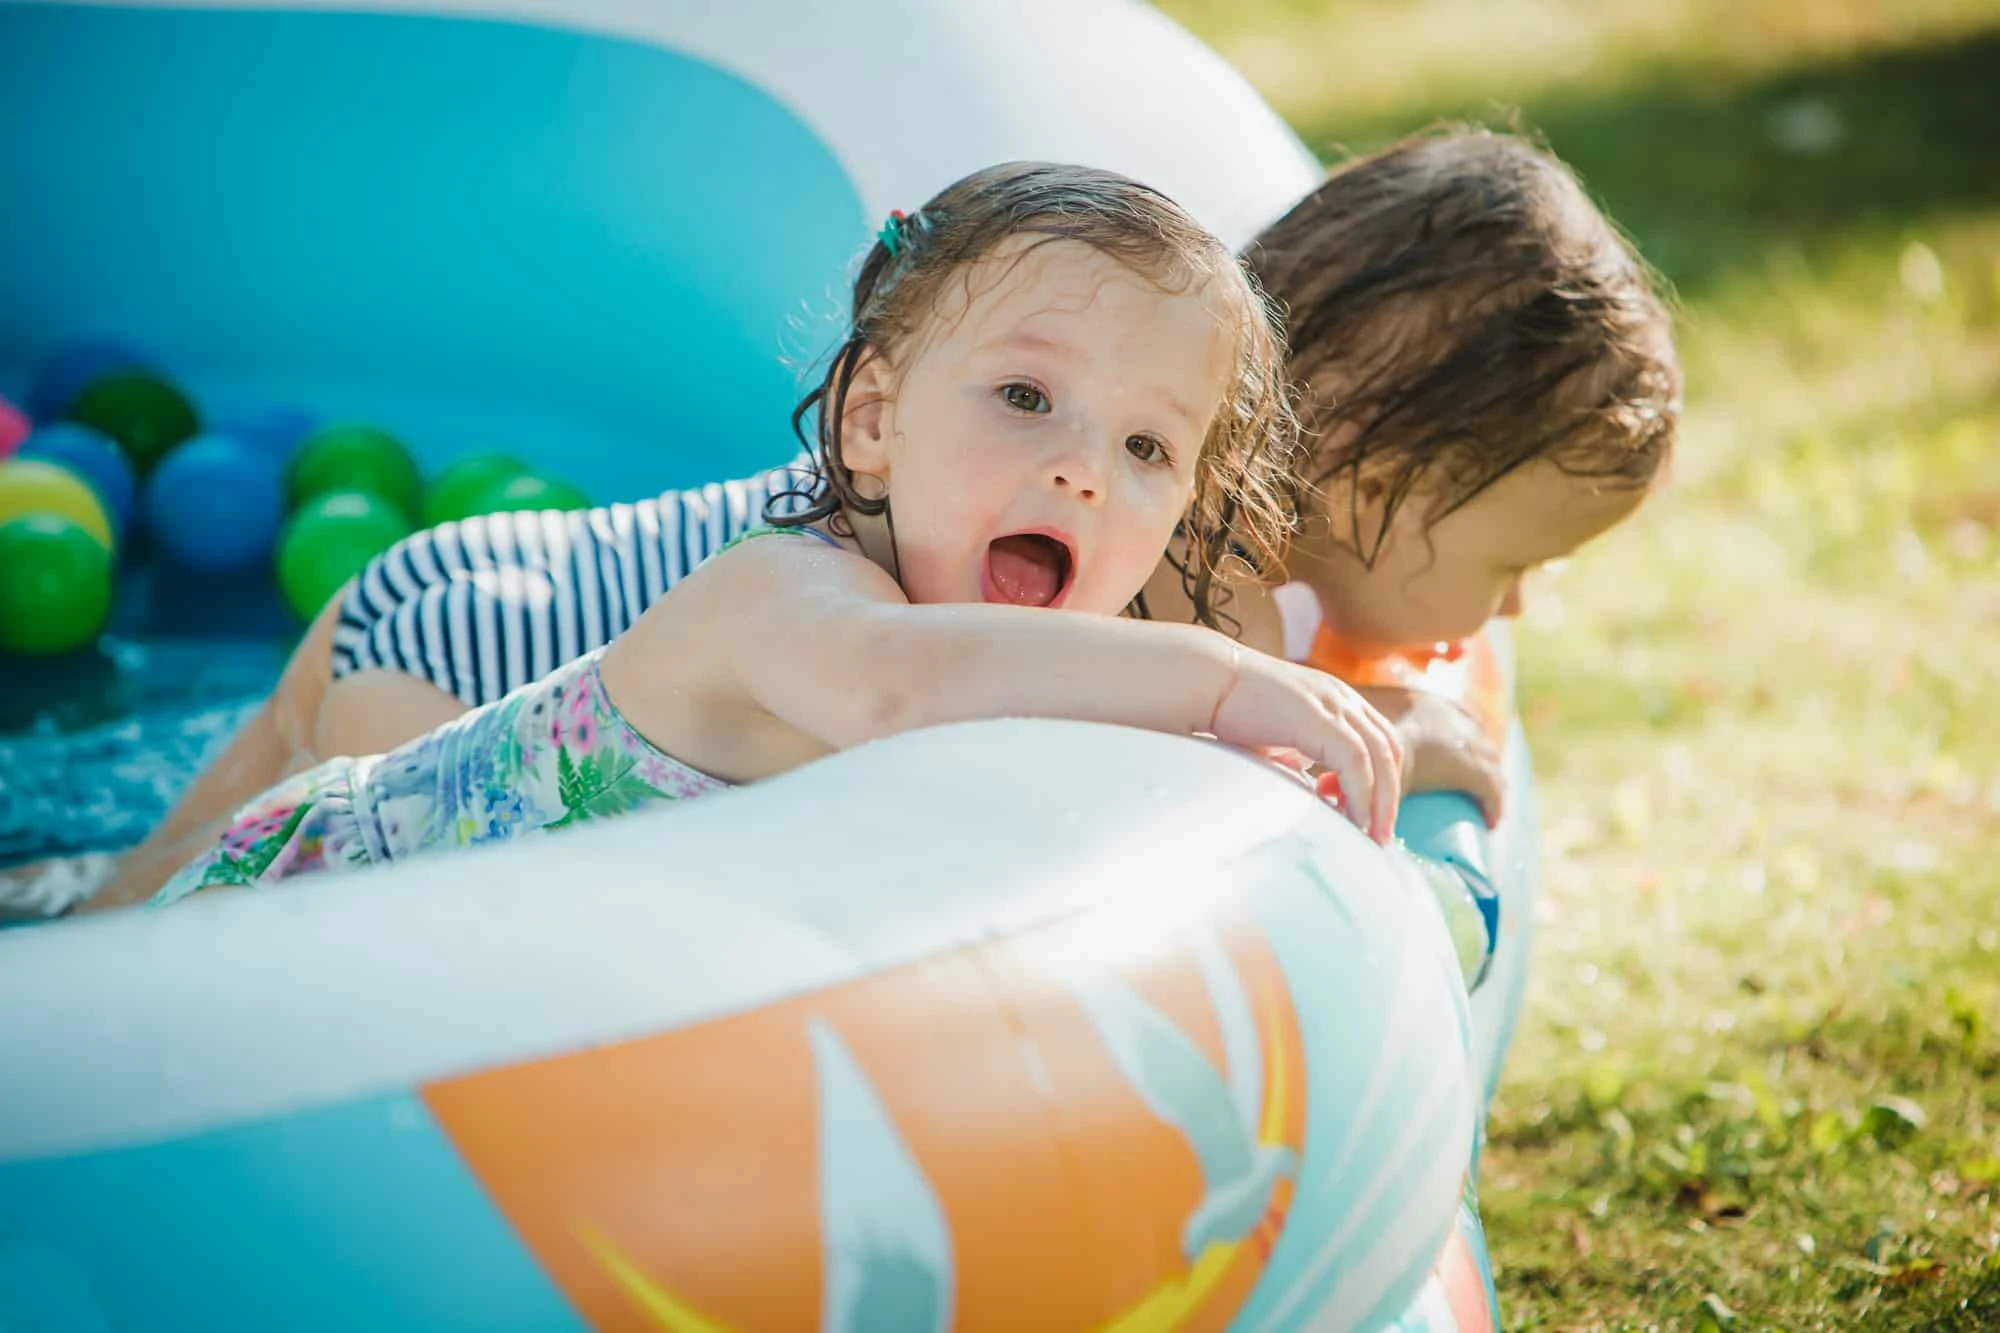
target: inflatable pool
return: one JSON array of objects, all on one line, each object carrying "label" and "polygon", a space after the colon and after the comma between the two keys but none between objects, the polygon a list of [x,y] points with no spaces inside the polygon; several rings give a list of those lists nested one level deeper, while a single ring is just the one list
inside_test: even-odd
[{"label": "inflatable pool", "polygon": [[[988,723],[899,737],[688,808],[359,880],[0,933],[0,1007],[38,1018],[0,1031],[0,1326],[69,1329],[1353,1329],[1470,1333],[1499,1326],[1470,1182],[1480,1123],[1520,999],[1532,883],[1532,783],[1500,640],[1402,674],[1477,703],[1509,738],[1513,813],[1491,836],[1455,796],[1408,801],[1400,828],[1410,846],[1478,888],[1498,940],[1469,1003],[1451,928],[1408,857],[1375,849],[1284,777],[1216,746],[1083,725]],[[0,216],[0,393],[25,401],[34,368],[68,341],[111,333],[152,350],[215,423],[298,415],[390,424],[428,472],[473,447],[552,461],[601,502],[780,462],[800,369],[824,348],[848,262],[880,216],[989,161],[1026,156],[1088,161],[1156,182],[1239,245],[1317,179],[1310,155],[1233,72],[1154,11],[1114,0],[797,2],[202,4],[0,4],[11,86],[0,104],[0,177],[26,206]],[[121,686],[102,773],[160,746],[162,672],[275,661],[274,625],[144,567],[126,569],[142,605],[104,656]],[[6,762],[68,767],[89,756],[45,735],[0,739]],[[56,661],[36,688],[82,689]]]},{"label": "inflatable pool", "polygon": [[685,809],[356,880],[17,931],[4,947],[9,999],[66,990],[62,1014],[0,1031],[10,1096],[0,1115],[0,1233],[10,1296],[59,1328],[1387,1328],[1417,1300],[1455,1221],[1474,1135],[1477,1075],[1457,962],[1431,896],[1299,787],[1222,748],[1081,724],[988,723],[915,734]]}]

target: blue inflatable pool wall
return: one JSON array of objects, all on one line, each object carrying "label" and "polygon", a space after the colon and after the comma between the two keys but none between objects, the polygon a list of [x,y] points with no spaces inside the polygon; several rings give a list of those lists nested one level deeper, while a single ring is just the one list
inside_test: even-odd
[{"label": "blue inflatable pool wall", "polygon": [[384,423],[408,441],[427,470],[469,449],[500,449],[543,462],[603,501],[746,472],[783,457],[802,368],[828,347],[842,309],[841,275],[871,230],[857,194],[826,145],[773,97],[713,65],[652,45],[552,28],[396,14],[142,9],[0,4],[8,90],[0,102],[0,178],[11,202],[0,222],[0,390],[19,393],[34,362],[75,338],[111,333],[157,349],[204,407],[299,403],[324,416]]}]

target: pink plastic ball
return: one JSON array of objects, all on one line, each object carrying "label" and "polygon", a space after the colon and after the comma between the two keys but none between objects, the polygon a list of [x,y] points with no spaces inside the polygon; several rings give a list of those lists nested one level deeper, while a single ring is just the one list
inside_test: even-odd
[{"label": "pink plastic ball", "polygon": [[13,455],[31,432],[32,426],[27,416],[4,397],[0,397],[0,460]]}]

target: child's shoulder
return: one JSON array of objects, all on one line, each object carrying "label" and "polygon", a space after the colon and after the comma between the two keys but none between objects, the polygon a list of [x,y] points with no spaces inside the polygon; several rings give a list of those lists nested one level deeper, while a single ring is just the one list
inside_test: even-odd
[{"label": "child's shoulder", "polygon": [[719,556],[761,538],[776,538],[790,536],[813,539],[826,546],[836,550],[845,549],[837,538],[813,525],[765,525],[743,532],[720,547],[715,554]]},{"label": "child's shoulder", "polygon": [[791,596],[817,600],[849,592],[875,600],[887,595],[902,596],[891,577],[863,552],[855,540],[834,535],[817,524],[758,526],[724,545],[688,579],[689,591],[682,599],[683,606],[704,602],[708,613],[739,615]]}]

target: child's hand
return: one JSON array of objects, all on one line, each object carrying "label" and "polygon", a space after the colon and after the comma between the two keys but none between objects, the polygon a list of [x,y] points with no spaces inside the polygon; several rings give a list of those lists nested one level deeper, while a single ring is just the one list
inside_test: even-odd
[{"label": "child's hand", "polygon": [[1401,789],[1403,744],[1387,720],[1353,688],[1316,669],[1296,665],[1253,651],[1238,651],[1235,678],[1217,706],[1209,730],[1221,741],[1263,751],[1292,750],[1329,771],[1316,786],[1375,841],[1389,842]]},{"label": "child's hand", "polygon": [[1361,688],[1360,693],[1389,720],[1402,742],[1405,754],[1404,787],[1408,792],[1446,790],[1465,792],[1480,806],[1489,828],[1497,824],[1503,811],[1504,776],[1500,751],[1473,713],[1455,702],[1436,693],[1386,686]]}]

